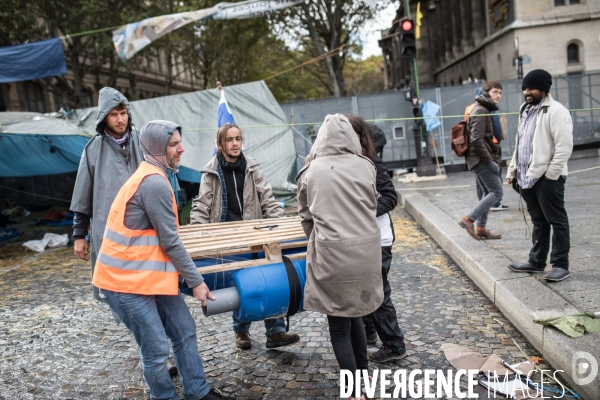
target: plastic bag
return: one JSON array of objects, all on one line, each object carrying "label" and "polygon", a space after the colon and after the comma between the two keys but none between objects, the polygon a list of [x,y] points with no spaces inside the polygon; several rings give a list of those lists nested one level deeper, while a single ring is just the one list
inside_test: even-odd
[{"label": "plastic bag", "polygon": [[64,246],[68,244],[69,239],[67,234],[62,235],[51,233],[46,233],[42,240],[34,240],[23,243],[24,247],[30,250],[38,252],[43,252],[47,246],[52,248]]}]

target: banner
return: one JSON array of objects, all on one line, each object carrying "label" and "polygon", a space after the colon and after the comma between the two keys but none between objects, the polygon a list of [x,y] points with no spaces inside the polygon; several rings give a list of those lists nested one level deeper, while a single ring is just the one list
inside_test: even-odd
[{"label": "banner", "polygon": [[236,3],[230,3],[224,2],[207,9],[180,13],[148,18],[142,21],[128,24],[113,31],[113,41],[119,58],[124,62],[130,59],[139,51],[157,39],[192,22],[213,19],[221,20],[232,19],[244,19],[264,16],[273,11],[301,4],[304,0],[249,0]]},{"label": "banner", "polygon": [[17,45],[0,47],[0,83],[4,83],[31,80],[47,77],[57,76],[66,74],[67,70],[62,43],[58,37],[52,39]]}]

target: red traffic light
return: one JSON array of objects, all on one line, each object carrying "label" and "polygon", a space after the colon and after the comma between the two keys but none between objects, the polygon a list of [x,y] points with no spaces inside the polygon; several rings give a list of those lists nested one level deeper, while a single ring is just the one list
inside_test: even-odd
[{"label": "red traffic light", "polygon": [[405,32],[411,31],[413,28],[413,21],[409,20],[404,20],[401,24],[401,30]]}]

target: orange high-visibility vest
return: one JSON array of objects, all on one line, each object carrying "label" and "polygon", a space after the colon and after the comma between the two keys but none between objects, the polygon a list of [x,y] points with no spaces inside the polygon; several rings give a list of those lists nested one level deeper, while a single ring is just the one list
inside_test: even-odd
[{"label": "orange high-visibility vest", "polygon": [[[139,186],[145,177],[154,174],[161,175],[168,181],[161,169],[147,162],[143,162],[123,186],[118,193],[110,209],[102,244],[96,262],[92,282],[97,288],[123,293],[147,295],[178,295],[178,272],[160,246],[159,239],[154,229],[142,230],[131,230],[124,225],[124,221],[127,202],[134,196]],[[173,193],[172,197],[174,218],[178,228],[176,200]]]}]

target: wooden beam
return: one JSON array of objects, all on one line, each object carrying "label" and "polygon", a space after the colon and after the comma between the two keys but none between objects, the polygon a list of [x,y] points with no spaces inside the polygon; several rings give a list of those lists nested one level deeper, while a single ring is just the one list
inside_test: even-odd
[{"label": "wooden beam", "polygon": [[[281,260],[277,261],[264,259],[260,259],[258,260],[252,260],[235,262],[231,263],[221,264],[205,267],[198,268],[198,272],[202,274],[221,272],[248,268],[266,265],[273,264],[281,262]],[[302,253],[292,254],[287,257],[291,260],[298,260],[306,258],[306,252]]]},{"label": "wooden beam", "polygon": [[281,246],[279,243],[266,243],[265,245],[264,243],[265,258],[272,261],[281,261],[282,259]]}]

